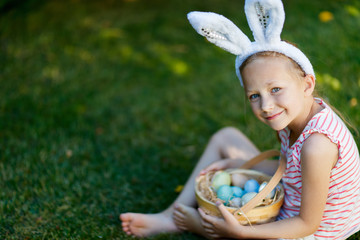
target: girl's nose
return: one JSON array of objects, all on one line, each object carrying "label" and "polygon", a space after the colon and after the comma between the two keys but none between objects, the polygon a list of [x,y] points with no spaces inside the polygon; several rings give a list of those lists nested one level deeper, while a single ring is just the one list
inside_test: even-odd
[{"label": "girl's nose", "polygon": [[261,108],[263,112],[271,112],[273,109],[274,105],[272,100],[271,97],[262,97],[261,100]]}]

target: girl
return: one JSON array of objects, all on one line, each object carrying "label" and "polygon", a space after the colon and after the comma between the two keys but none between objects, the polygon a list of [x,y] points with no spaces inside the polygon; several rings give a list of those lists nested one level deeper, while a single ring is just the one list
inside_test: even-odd
[{"label": "girl", "polygon": [[[287,161],[286,170],[282,179],[285,191],[284,203],[276,222],[253,226],[241,226],[222,204],[217,205],[224,218],[207,215],[200,209],[195,210],[196,202],[194,192],[195,177],[208,171],[239,167],[247,160],[258,154],[259,150],[239,130],[229,127],[221,130],[213,136],[181,193],[172,205],[159,214],[148,214],[126,213],[120,215],[124,232],[130,235],[145,237],[163,232],[191,231],[211,239],[223,238],[244,239],[258,238],[297,239],[344,239],[360,230],[360,163],[359,152],[351,134],[343,122],[323,100],[314,97],[315,77],[310,63],[300,50],[280,40],[280,35],[284,18],[281,0],[246,0],[245,7],[249,24],[254,34],[255,42],[251,43],[239,29],[235,29],[233,24],[223,17],[212,13],[191,13],[189,19],[195,29],[202,35],[206,36],[209,41],[237,55],[236,70],[250,103],[253,112],[258,119],[277,131],[281,144],[281,152]],[[273,175],[277,167],[277,161],[264,161],[254,169]]]}]

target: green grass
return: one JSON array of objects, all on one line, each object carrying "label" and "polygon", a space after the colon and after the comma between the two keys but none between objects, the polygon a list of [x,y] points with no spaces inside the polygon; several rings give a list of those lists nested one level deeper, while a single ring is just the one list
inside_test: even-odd
[{"label": "green grass", "polygon": [[[0,13],[0,219],[0,239],[133,239],[122,233],[118,215],[124,211],[155,212],[162,210],[176,198],[175,188],[185,182],[211,135],[221,127],[232,125],[242,130],[263,150],[278,147],[273,132],[254,118],[234,72],[234,57],[203,40],[187,22],[186,13],[193,10],[218,12],[230,18],[249,35],[249,31],[243,12],[243,1],[233,0],[224,1],[156,0],[117,1],[113,0],[91,1],[79,0],[45,1],[34,0],[24,2],[20,1]],[[317,74],[320,93],[351,120],[356,129],[360,130],[360,67],[359,2],[355,0],[329,0],[325,6],[323,1],[297,0],[285,2],[287,17],[282,37],[298,44],[311,60]],[[157,236],[152,239],[201,239],[191,234]],[[334,20],[326,23],[319,21],[318,14],[325,10],[334,13]],[[350,239],[360,239],[359,233]]]}]

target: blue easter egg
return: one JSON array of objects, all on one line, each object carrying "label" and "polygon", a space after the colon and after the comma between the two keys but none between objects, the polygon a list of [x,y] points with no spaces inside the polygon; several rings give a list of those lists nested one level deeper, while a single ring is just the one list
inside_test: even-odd
[{"label": "blue easter egg", "polygon": [[242,188],[237,186],[232,186],[233,194],[234,197],[241,198],[243,196],[244,192]]},{"label": "blue easter egg", "polygon": [[259,190],[260,185],[259,184],[255,179],[251,179],[247,181],[244,186],[244,189],[246,193],[252,192],[256,192],[256,194]]},{"label": "blue easter egg", "polygon": [[217,197],[222,200],[227,201],[231,200],[232,196],[233,196],[233,192],[232,188],[228,185],[224,185],[220,186],[217,192]]}]

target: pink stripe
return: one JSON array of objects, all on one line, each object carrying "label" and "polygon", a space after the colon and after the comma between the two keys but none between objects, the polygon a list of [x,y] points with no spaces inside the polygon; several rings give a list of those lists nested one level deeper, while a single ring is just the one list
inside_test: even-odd
[{"label": "pink stripe", "polygon": [[327,116],[323,119],[322,120],[323,122],[322,125],[318,128],[322,129],[328,118],[328,115],[326,115]]},{"label": "pink stripe", "polygon": [[338,186],[342,184],[346,181],[351,177],[356,174],[359,174],[359,172],[353,171],[349,177],[348,175],[346,179],[345,177],[342,181],[338,182],[337,183],[337,184],[332,187],[337,186]]},{"label": "pink stripe", "polygon": [[329,188],[329,193],[328,200],[321,225],[315,236],[324,239],[341,239],[342,236],[348,236],[349,231],[360,230],[355,227],[360,225],[360,204],[356,202],[360,200],[360,159],[359,161],[357,146],[352,137],[350,132],[334,112],[330,110],[325,110],[312,117],[306,127],[307,130],[303,132],[289,151],[289,138],[288,129],[285,129],[280,132],[281,140],[281,150],[288,156],[288,165],[286,169],[286,174],[283,179],[285,191],[285,196],[283,208],[280,215],[287,217],[298,215],[300,210],[302,181],[301,174],[301,149],[305,140],[314,132],[318,132],[324,134],[333,142],[338,145],[339,151],[338,163],[331,173],[331,178]]},{"label": "pink stripe", "polygon": [[336,126],[334,126],[332,131],[330,132],[334,132],[334,135],[337,130],[337,127],[339,123],[337,120],[335,125]]},{"label": "pink stripe", "polygon": [[339,139],[341,134],[343,133],[342,128],[343,130],[343,124],[339,125],[341,126],[341,130],[340,128],[338,135],[337,134],[336,138]]},{"label": "pink stripe", "polygon": [[333,119],[334,121],[333,115],[330,115],[331,121],[330,119],[330,124],[329,122],[327,129],[326,127],[326,131],[331,132],[330,129],[332,127]]},{"label": "pink stripe", "polygon": [[341,183],[349,179],[350,176],[347,175],[351,173],[354,174],[357,172],[354,173],[354,170],[355,170],[356,166],[351,166],[353,167],[349,170],[353,170],[353,171],[351,171],[347,170],[346,173],[344,169],[341,173],[343,173],[343,174],[336,177],[336,175],[333,179],[333,181],[331,181],[331,185],[332,184],[329,189],[331,189],[337,186],[341,185]]},{"label": "pink stripe", "polygon": [[315,128],[317,126],[319,121],[320,121],[320,117],[318,117],[316,122],[314,126]]},{"label": "pink stripe", "polygon": [[345,153],[343,158],[347,158],[347,154],[348,155],[351,150],[352,154],[350,157],[348,157],[350,160],[354,155],[355,154],[354,147],[353,148],[354,143],[352,142],[350,146],[351,148]]}]

